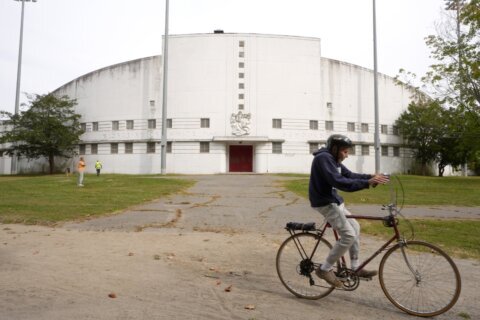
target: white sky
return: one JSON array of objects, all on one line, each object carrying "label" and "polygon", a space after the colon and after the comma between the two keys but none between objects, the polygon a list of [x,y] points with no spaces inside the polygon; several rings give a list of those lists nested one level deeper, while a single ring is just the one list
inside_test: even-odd
[{"label": "white sky", "polygon": [[[45,94],[80,76],[103,67],[134,59],[161,54],[161,39],[164,32],[165,0],[38,0],[25,3],[25,12],[21,88],[21,102],[27,101],[23,92]],[[373,69],[372,0],[170,0],[169,34],[212,33],[214,29],[221,29],[226,32],[276,34],[315,37],[322,39],[322,55]],[[432,62],[424,40],[427,35],[435,34],[435,22],[440,22],[444,0],[376,0],[378,71],[394,77],[401,67],[422,77]],[[0,110],[14,111],[21,10],[21,3],[13,0],[0,0]]]}]

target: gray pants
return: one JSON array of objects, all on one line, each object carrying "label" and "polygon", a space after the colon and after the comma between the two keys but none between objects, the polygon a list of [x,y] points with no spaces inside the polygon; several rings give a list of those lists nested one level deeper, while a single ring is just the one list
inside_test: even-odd
[{"label": "gray pants", "polygon": [[334,245],[325,261],[330,265],[334,265],[346,252],[348,249],[351,260],[358,260],[360,241],[359,242],[360,228],[359,223],[354,219],[347,219],[345,215],[352,215],[345,207],[344,204],[338,205],[333,203],[326,206],[320,207],[315,207],[314,209],[321,213],[329,224],[338,232],[340,238]]},{"label": "gray pants", "polygon": [[78,185],[83,185],[84,176],[84,172],[82,171],[78,173]]}]

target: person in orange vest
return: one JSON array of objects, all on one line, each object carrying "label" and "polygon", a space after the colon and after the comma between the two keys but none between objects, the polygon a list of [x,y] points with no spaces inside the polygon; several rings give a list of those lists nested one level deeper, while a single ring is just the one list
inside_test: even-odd
[{"label": "person in orange vest", "polygon": [[80,157],[80,159],[77,165],[77,170],[79,174],[78,179],[78,185],[79,187],[83,187],[84,172],[85,170],[86,164],[83,157]]}]

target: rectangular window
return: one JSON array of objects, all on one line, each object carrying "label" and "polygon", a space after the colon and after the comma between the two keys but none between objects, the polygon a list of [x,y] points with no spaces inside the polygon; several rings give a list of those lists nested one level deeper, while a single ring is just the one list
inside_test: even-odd
[{"label": "rectangular window", "polygon": [[91,144],[91,154],[97,154],[98,152],[98,144]]},{"label": "rectangular window", "polygon": [[200,153],[209,153],[209,142],[200,142]]},{"label": "rectangular window", "polygon": [[393,154],[395,157],[399,157],[400,155],[400,147],[393,147]]},{"label": "rectangular window", "polygon": [[333,107],[333,106],[332,102],[327,102],[326,105],[328,109],[332,109]]},{"label": "rectangular window", "polygon": [[167,128],[171,128],[173,127],[173,123],[172,119],[166,119],[166,126]]},{"label": "rectangular window", "polygon": [[156,129],[156,119],[149,119],[148,122],[148,129]]},{"label": "rectangular window", "polygon": [[126,128],[127,130],[131,130],[134,129],[134,121],[132,120],[127,120],[126,123]]},{"label": "rectangular window", "polygon": [[245,45],[245,41],[241,40],[240,42],[239,40],[239,47],[244,47]]},{"label": "rectangular window", "polygon": [[125,143],[125,152],[126,154],[130,154],[133,153],[133,143],[129,142],[131,143]]},{"label": "rectangular window", "polygon": [[362,123],[361,126],[361,132],[366,133],[370,132],[369,131],[369,127],[368,123]]},{"label": "rectangular window", "polygon": [[272,122],[272,127],[275,128],[279,129],[282,128],[282,120],[280,119],[273,119]]},{"label": "rectangular window", "polygon": [[384,156],[388,156],[388,146],[381,146],[381,155]]},{"label": "rectangular window", "polygon": [[155,106],[155,100],[151,100],[149,101],[150,105],[151,106],[153,106],[151,107]]},{"label": "rectangular window", "polygon": [[282,143],[280,142],[272,142],[272,153],[277,154],[281,154],[282,152]]},{"label": "rectangular window", "polygon": [[319,149],[319,143],[309,143],[309,150],[310,154],[312,154]]},{"label": "rectangular window", "polygon": [[362,155],[369,155],[370,153],[370,146],[368,145],[363,145],[361,146],[362,148]]},{"label": "rectangular window", "polygon": [[239,110],[244,110],[244,104],[239,104],[238,107]]},{"label": "rectangular window", "polygon": [[316,120],[310,120],[310,129],[313,130],[318,130],[318,121]]},{"label": "rectangular window", "polygon": [[393,135],[399,135],[399,130],[398,126],[393,126],[392,130],[393,128]]},{"label": "rectangular window", "polygon": [[115,131],[119,130],[119,121],[112,121],[112,130]]},{"label": "rectangular window", "polygon": [[333,121],[325,121],[325,130],[329,131],[333,131],[334,129],[334,125]]},{"label": "rectangular window", "polygon": [[244,62],[239,62],[238,67],[240,68],[244,68],[245,64],[244,66]]},{"label": "rectangular window", "polygon": [[80,144],[79,147],[79,154],[81,155],[85,155],[86,151],[86,145],[84,144]]},{"label": "rectangular window", "polygon": [[86,123],[81,123],[80,126],[82,131],[85,132],[86,132]]},{"label": "rectangular window", "polygon": [[349,154],[352,155],[356,155],[356,147],[357,146],[353,145],[352,146],[349,150]]},{"label": "rectangular window", "polygon": [[244,83],[239,83],[238,86],[239,89],[244,89],[245,88]]},{"label": "rectangular window", "polygon": [[239,55],[240,58],[244,58],[245,57],[245,53],[241,51],[240,50]]},{"label": "rectangular window", "polygon": [[210,119],[208,118],[201,118],[201,128],[210,128]]},{"label": "rectangular window", "polygon": [[166,153],[172,153],[172,142],[167,142],[166,151]]},{"label": "rectangular window", "polygon": [[118,154],[118,143],[112,143],[110,144],[111,150],[111,154]]},{"label": "rectangular window", "polygon": [[147,142],[147,153],[155,153],[156,145],[156,143],[154,142]]},{"label": "rectangular window", "polygon": [[386,125],[381,125],[381,133],[383,134],[387,134],[388,132],[388,126]]},{"label": "rectangular window", "polygon": [[244,99],[244,94],[242,93],[240,94],[238,94],[238,99]]},{"label": "rectangular window", "polygon": [[92,125],[92,131],[98,131],[99,126],[98,128],[98,122],[93,122]]},{"label": "rectangular window", "polygon": [[347,125],[347,131],[351,132],[355,132],[355,123],[353,122],[348,122]]},{"label": "rectangular window", "polygon": [[244,73],[240,73],[238,74],[240,79],[243,79],[244,77]]}]

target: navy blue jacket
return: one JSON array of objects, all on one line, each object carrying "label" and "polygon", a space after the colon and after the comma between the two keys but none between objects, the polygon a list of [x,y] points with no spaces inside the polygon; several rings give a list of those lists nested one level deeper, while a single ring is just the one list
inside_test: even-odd
[{"label": "navy blue jacket", "polygon": [[348,192],[351,192],[369,188],[368,180],[373,176],[367,174],[362,174],[354,173],[349,170],[342,164],[337,163],[332,154],[326,148],[322,148],[314,153],[314,158],[312,162],[310,179],[309,184],[309,199],[312,207],[319,207],[334,203],[340,204],[344,202],[343,198],[338,194],[336,189]]}]

